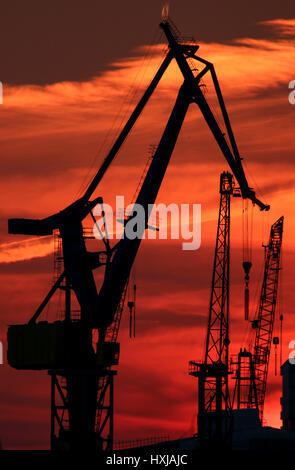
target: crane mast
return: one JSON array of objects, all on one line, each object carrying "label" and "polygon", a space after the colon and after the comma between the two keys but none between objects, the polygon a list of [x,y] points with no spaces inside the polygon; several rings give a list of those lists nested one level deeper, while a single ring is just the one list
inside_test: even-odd
[{"label": "crane mast", "polygon": [[220,201],[216,243],[214,259],[209,310],[209,314],[204,363],[190,362],[190,375],[198,378],[198,398],[199,402],[198,415],[198,435],[201,442],[213,439],[219,441],[223,440],[227,431],[224,420],[224,411],[229,411],[230,404],[228,384],[229,332],[229,288],[230,266],[230,202],[233,191],[233,175],[227,172],[222,172],[220,179]]},{"label": "crane mast", "polygon": [[272,341],[279,338],[273,338],[273,333],[278,289],[282,241],[284,217],[280,217],[271,227],[269,241],[265,253],[265,261],[263,279],[257,312],[256,317],[252,322],[252,328],[255,329],[255,336],[252,350],[242,349],[238,355],[238,361],[234,363],[237,367],[236,372],[237,408],[254,408],[258,410],[261,424],[263,424],[263,414],[267,383],[268,371]]}]

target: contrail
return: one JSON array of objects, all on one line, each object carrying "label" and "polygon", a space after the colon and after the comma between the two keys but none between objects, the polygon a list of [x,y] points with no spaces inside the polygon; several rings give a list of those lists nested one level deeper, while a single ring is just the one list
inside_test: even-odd
[{"label": "contrail", "polygon": [[0,263],[8,263],[27,260],[35,258],[45,257],[52,253],[54,245],[53,244],[53,236],[46,236],[44,237],[31,238],[20,241],[4,243],[0,245]]}]

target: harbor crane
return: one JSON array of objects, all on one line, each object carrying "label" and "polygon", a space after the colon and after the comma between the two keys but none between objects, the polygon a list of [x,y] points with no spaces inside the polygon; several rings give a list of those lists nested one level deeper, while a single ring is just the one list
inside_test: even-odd
[{"label": "harbor crane", "polygon": [[213,267],[208,323],[206,339],[205,357],[203,362],[189,361],[189,375],[198,378],[198,436],[202,445],[209,442],[221,443],[226,440],[226,435],[229,429],[229,422],[225,423],[225,418],[228,414],[231,406],[228,386],[229,366],[229,310],[230,264],[230,217],[231,199],[233,195],[240,196],[239,190],[234,192],[233,174],[224,171],[220,177],[220,200],[217,233]]},{"label": "harbor crane", "polygon": [[279,275],[281,268],[281,251],[283,231],[284,217],[280,217],[271,227],[268,245],[265,248],[265,262],[263,279],[257,312],[256,317],[252,322],[252,327],[255,331],[255,336],[252,350],[243,349],[239,352],[236,375],[237,408],[254,408],[258,410],[261,424],[263,424],[263,414],[267,383],[270,355],[272,342],[276,345],[279,341],[279,337],[273,337],[274,326],[279,280]]},{"label": "harbor crane", "polygon": [[[113,368],[119,361],[119,345],[117,339],[128,279],[145,230],[148,225],[149,207],[154,204],[184,120],[190,104],[197,104],[215,139],[238,183],[243,198],[249,199],[263,210],[269,209],[248,185],[213,64],[195,54],[200,48],[194,41],[183,41],[173,23],[168,20],[159,24],[167,38],[169,50],[162,64],[123,128],[117,139],[82,197],[65,209],[56,214],[40,220],[24,219],[9,219],[9,233],[40,236],[50,235],[57,230],[62,242],[64,269],[46,297],[27,324],[10,326],[8,332],[8,360],[10,365],[18,369],[48,370],[52,380],[51,397],[51,448],[78,451],[111,450],[113,445],[113,378],[116,372]],[[98,252],[87,251],[83,229],[83,222],[88,215],[93,216],[93,209],[98,204],[103,208],[102,197],[91,198],[127,137],[172,60],[176,61],[184,80],[181,86],[174,106],[138,194],[136,203],[142,206],[146,215],[145,226],[134,240],[123,235],[113,248],[105,238],[105,250]],[[50,323],[40,321],[40,315],[55,292],[61,288],[65,291],[66,304],[64,321]],[[229,143],[219,125],[203,93],[201,79],[208,73],[212,76]],[[71,293],[75,294],[80,307],[80,318],[74,319],[72,315],[70,301]],[[101,287],[97,288],[93,272],[98,267],[105,267],[104,276]],[[195,75],[190,64],[193,60],[203,68]],[[93,332],[98,332],[98,342],[93,344]],[[58,395],[61,404],[55,403]],[[110,400],[106,406],[107,393]],[[136,215],[131,212],[130,219]]]}]

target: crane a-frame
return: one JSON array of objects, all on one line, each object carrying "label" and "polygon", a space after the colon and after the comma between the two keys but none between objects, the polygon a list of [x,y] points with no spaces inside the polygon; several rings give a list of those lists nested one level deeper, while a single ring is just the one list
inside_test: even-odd
[{"label": "crane a-frame", "polygon": [[[96,450],[102,448],[112,449],[113,430],[112,407],[112,378],[115,371],[111,371],[111,366],[118,363],[118,346],[116,340],[126,285],[142,238],[140,234],[133,240],[124,237],[112,248],[105,240],[105,251],[100,253],[89,252],[86,247],[82,222],[97,204],[102,204],[102,198],[90,199],[135,123],[171,61],[175,59],[184,79],[174,107],[140,190],[136,202],[145,209],[147,227],[149,213],[148,206],[154,204],[190,103],[197,104],[240,187],[242,197],[250,199],[264,211],[270,208],[260,201],[248,185],[214,68],[211,63],[195,54],[200,47],[193,42],[182,41],[171,21],[164,21],[160,25],[168,40],[169,50],[161,66],[121,132],[103,163],[82,197],[61,212],[41,220],[9,219],[9,234],[49,235],[58,230],[62,241],[64,270],[27,325],[10,326],[8,334],[8,361],[14,367],[20,369],[48,369],[52,377],[52,445],[74,450]],[[80,305],[81,313],[79,321],[73,321],[68,301],[64,322],[50,324],[37,321],[45,306],[56,291],[62,286],[66,292],[73,291]],[[229,145],[203,93],[200,81],[207,73],[211,75],[222,114]],[[104,402],[106,394],[106,383],[110,389],[110,405],[101,426],[96,426],[97,417],[105,410]],[[105,272],[101,289],[97,290],[92,270],[105,265]],[[204,68],[195,75],[190,65],[192,59]],[[93,347],[92,330],[98,330],[99,334],[97,349]],[[62,403],[59,407],[55,402],[56,392],[61,397]],[[107,437],[103,439],[102,432],[106,430],[106,423],[109,424]],[[59,377],[65,379],[65,385],[60,384]],[[66,413],[68,428],[64,426]],[[56,435],[54,425],[59,429]]]}]

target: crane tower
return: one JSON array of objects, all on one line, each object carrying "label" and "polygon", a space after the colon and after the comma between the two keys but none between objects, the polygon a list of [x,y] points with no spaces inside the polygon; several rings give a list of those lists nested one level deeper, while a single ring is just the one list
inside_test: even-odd
[{"label": "crane tower", "polygon": [[229,288],[230,266],[230,201],[233,194],[233,175],[227,172],[222,172],[220,179],[220,202],[217,232],[210,300],[208,325],[206,341],[205,358],[203,363],[190,362],[190,375],[198,377],[198,435],[201,441],[215,439],[222,440],[225,433],[223,415],[223,411],[228,411],[230,407],[228,384],[229,340]]}]

